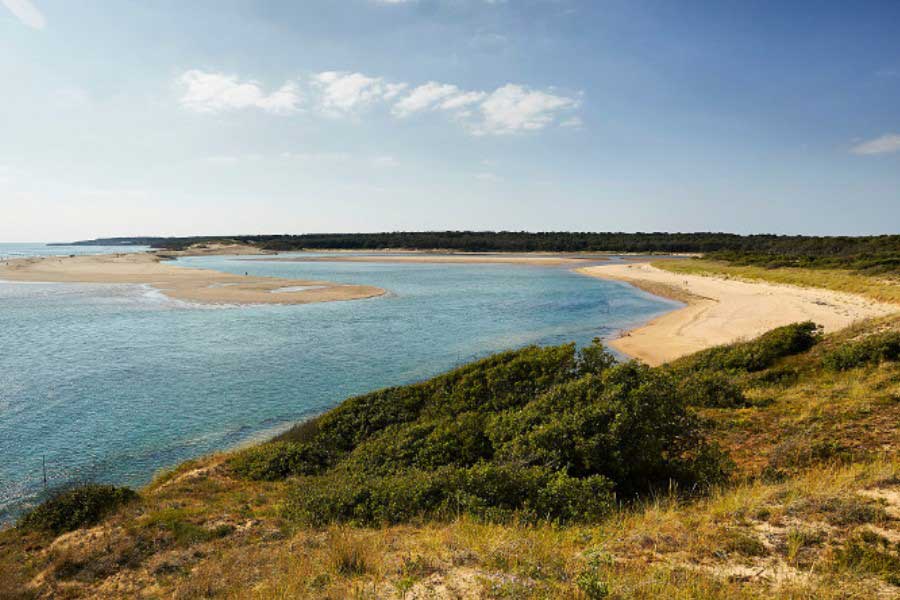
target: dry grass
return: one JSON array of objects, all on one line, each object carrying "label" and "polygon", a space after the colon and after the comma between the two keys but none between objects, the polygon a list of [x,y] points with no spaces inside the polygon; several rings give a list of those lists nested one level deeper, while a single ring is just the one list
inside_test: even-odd
[{"label": "dry grass", "polygon": [[[830,464],[811,469],[779,484],[757,480],[722,489],[707,498],[688,504],[670,495],[626,510],[595,526],[557,527],[550,524],[490,524],[463,517],[453,522],[371,529],[341,527],[285,533],[266,518],[223,539],[197,541],[184,548],[163,537],[154,538],[155,552],[135,563],[118,563],[114,557],[132,553],[149,527],[143,514],[119,514],[100,531],[85,533],[94,543],[58,542],[47,550],[31,549],[42,591],[78,597],[92,593],[126,597],[139,590],[154,589],[164,596],[178,598],[587,598],[601,590],[611,598],[761,598],[765,597],[826,598],[878,597],[892,590],[881,570],[897,552],[877,546],[846,549],[872,527],[900,536],[899,522],[888,515],[883,502],[859,492],[896,487],[900,481],[900,460],[884,458],[850,465]],[[210,497],[203,514],[191,515],[208,528],[229,514],[230,499]],[[142,512],[152,515],[160,500],[151,496]],[[89,571],[70,568],[72,563],[93,565]],[[233,495],[240,495],[243,482],[233,482]]]},{"label": "dry grass", "polygon": [[689,501],[676,495],[663,495],[636,506],[622,507],[606,520],[592,525],[560,527],[552,524],[486,523],[471,518],[370,529],[335,526],[319,529],[299,528],[281,518],[281,504],[291,482],[251,482],[232,478],[221,455],[193,461],[161,476],[143,491],[141,501],[124,507],[96,528],[72,532],[59,538],[14,530],[0,531],[0,598],[140,597],[264,599],[427,598],[637,598],[714,599],[825,598],[897,598],[900,580],[894,580],[900,555],[900,364],[891,364],[839,373],[825,372],[818,365],[820,355],[834,345],[875,330],[900,327],[900,316],[861,325],[831,336],[810,353],[785,360],[778,368],[793,373],[790,378],[750,382],[750,408],[704,410],[716,437],[738,463],[737,480],[707,496]]},{"label": "dry grass", "polygon": [[734,278],[752,281],[762,281],[806,287],[816,287],[837,291],[862,295],[876,301],[900,304],[900,280],[888,277],[872,277],[845,270],[830,269],[776,268],[769,269],[753,266],[740,266],[718,261],[695,259],[687,260],[658,261],[652,264],[658,268],[677,273],[697,275],[710,275]]}]

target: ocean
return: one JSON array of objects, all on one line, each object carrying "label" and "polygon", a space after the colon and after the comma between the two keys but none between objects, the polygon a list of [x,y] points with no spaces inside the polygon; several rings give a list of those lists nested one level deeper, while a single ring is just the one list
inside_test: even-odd
[{"label": "ocean", "polygon": [[[50,488],[84,480],[138,486],[148,483],[155,473],[196,456],[259,440],[332,407],[351,395],[421,380],[485,355],[530,344],[587,343],[594,337],[606,338],[678,306],[620,283],[585,277],[562,267],[497,264],[407,264],[334,262],[292,263],[218,256],[179,258],[178,265],[240,273],[374,285],[388,290],[385,296],[365,300],[289,306],[202,306],[173,301],[147,286],[79,284],[0,283],[0,522],[12,519],[42,494],[45,467]],[[124,252],[143,248],[47,247],[42,245],[0,244],[0,259],[28,255]]]}]

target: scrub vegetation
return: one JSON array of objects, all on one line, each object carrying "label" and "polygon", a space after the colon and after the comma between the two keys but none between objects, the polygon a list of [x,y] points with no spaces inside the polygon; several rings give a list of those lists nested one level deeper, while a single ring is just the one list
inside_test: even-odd
[{"label": "scrub vegetation", "polygon": [[707,350],[657,368],[613,361],[598,343],[578,351],[574,346],[532,347],[489,357],[427,381],[356,397],[268,443],[233,453],[202,458],[159,476],[136,497],[109,487],[97,495],[101,509],[84,520],[58,521],[60,497],[39,506],[16,527],[0,532],[0,598],[135,597],[216,598],[894,598],[900,595],[900,364],[897,349],[900,315],[868,322],[826,336],[811,322],[781,327],[754,340]]}]

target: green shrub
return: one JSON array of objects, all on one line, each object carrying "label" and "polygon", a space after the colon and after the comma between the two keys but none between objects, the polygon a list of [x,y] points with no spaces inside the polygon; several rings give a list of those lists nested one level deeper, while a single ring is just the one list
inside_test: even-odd
[{"label": "green shrub", "polygon": [[796,366],[786,365],[778,365],[755,373],[748,377],[744,381],[745,385],[752,387],[764,387],[771,386],[788,387],[795,384],[799,380],[801,372]]},{"label": "green shrub", "polygon": [[601,339],[594,337],[591,344],[581,349],[578,353],[576,361],[576,366],[578,374],[582,376],[590,374],[598,375],[617,364],[614,356],[603,347]]},{"label": "green shrub", "polygon": [[734,383],[731,379],[722,373],[701,371],[680,380],[678,384],[678,393],[685,405],[712,408],[734,408],[747,406],[747,401],[739,386]]},{"label": "green shrub", "polygon": [[683,375],[698,371],[757,372],[772,366],[781,358],[802,353],[813,347],[821,338],[822,332],[821,327],[808,321],[776,328],[751,341],[722,346],[699,352],[676,362],[672,365],[673,370]]},{"label": "green shrub", "polygon": [[[290,519],[315,524],[350,522],[365,524],[394,523],[423,517],[448,519],[463,511],[486,519],[541,518],[563,522],[595,520],[607,512],[615,496],[629,499],[674,485],[680,490],[695,491],[722,480],[731,466],[726,456],[706,441],[700,420],[690,412],[673,374],[632,362],[617,366],[598,340],[578,352],[573,344],[544,348],[531,347],[495,355],[424,382],[356,397],[294,431],[287,439],[238,452],[228,461],[236,474],[253,479],[270,480],[299,476],[284,510]],[[703,391],[704,403],[737,403],[741,393],[720,377],[705,376],[692,384]]]},{"label": "green shrub", "polygon": [[627,498],[654,490],[666,489],[673,482],[683,489],[695,489],[721,480],[727,468],[720,452],[705,442],[700,422],[685,406],[677,393],[674,379],[663,370],[650,368],[636,363],[628,363],[608,370],[600,377],[587,377],[568,384],[534,401],[519,411],[511,411],[498,417],[489,432],[499,460],[564,469],[572,476],[581,477],[599,474],[614,482],[617,494]]},{"label": "green shrub", "polygon": [[892,331],[869,336],[859,341],[844,344],[826,353],[823,359],[823,365],[828,369],[835,371],[842,371],[862,366],[877,365],[882,362],[900,360],[900,332]]},{"label": "green shrub", "polygon": [[96,524],[105,516],[120,506],[138,497],[137,493],[128,488],[94,484],[88,484],[56,493],[26,514],[17,525],[22,528],[46,531],[57,534]]},{"label": "green shrub", "polygon": [[318,448],[301,443],[279,441],[263,444],[245,449],[231,456],[228,463],[234,473],[238,475],[249,479],[271,481],[282,479],[295,474],[311,474],[321,469],[325,460]]},{"label": "green shrub", "polygon": [[289,518],[314,525],[323,525],[335,522],[350,522],[362,525],[375,525],[408,521],[419,517],[450,518],[463,512],[494,520],[505,520],[515,516],[529,518],[546,518],[563,522],[595,520],[608,513],[613,505],[610,482],[599,476],[579,479],[543,468],[484,463],[467,468],[445,467],[432,471],[414,470],[383,477],[368,477],[358,472],[337,471],[324,476],[304,478],[289,496],[284,512]]},{"label": "green shrub", "polygon": [[596,569],[587,569],[579,574],[576,579],[576,584],[580,591],[590,600],[602,600],[608,598],[610,594],[608,582],[600,576]]}]

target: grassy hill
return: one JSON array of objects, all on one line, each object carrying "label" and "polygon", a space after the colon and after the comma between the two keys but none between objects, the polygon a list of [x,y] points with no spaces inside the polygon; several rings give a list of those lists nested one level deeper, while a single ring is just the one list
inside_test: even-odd
[{"label": "grassy hill", "polygon": [[572,346],[524,349],[493,356],[419,384],[387,389],[355,398],[267,444],[190,462],[160,476],[137,496],[104,485],[75,490],[50,499],[14,528],[0,533],[0,597],[355,598],[895,598],[900,589],[900,316],[869,322],[825,337],[810,323],[782,327],[752,341],[711,349],[658,368],[615,363],[598,344],[578,351]]}]

